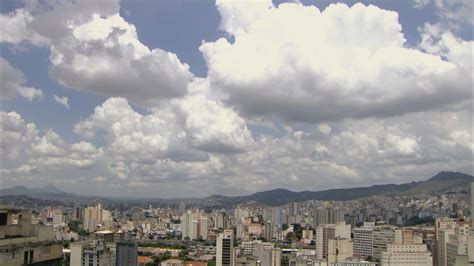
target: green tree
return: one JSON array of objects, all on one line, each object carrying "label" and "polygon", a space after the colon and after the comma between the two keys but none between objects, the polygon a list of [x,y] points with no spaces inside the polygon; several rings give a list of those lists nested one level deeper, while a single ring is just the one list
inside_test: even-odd
[{"label": "green tree", "polygon": [[77,232],[79,236],[86,236],[90,235],[90,233],[83,229],[79,229],[79,231]]},{"label": "green tree", "polygon": [[73,232],[76,232],[77,233],[80,229],[81,222],[77,220],[72,220],[74,221],[69,221],[68,224],[69,229]]}]

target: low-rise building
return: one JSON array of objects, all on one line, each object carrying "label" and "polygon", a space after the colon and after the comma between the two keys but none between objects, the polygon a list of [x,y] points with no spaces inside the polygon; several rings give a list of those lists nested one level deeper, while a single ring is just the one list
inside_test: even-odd
[{"label": "low-rise building", "polygon": [[[62,244],[54,239],[53,227],[36,224],[32,224],[32,214],[31,210],[17,210],[13,209],[12,205],[0,205],[0,265],[4,266],[29,265],[62,265],[63,256],[62,251]],[[15,216],[17,223],[13,222]]]}]

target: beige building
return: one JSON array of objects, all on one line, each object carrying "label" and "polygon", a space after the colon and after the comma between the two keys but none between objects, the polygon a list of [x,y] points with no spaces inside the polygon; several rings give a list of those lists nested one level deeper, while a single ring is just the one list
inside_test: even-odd
[{"label": "beige building", "polygon": [[36,224],[32,224],[32,214],[31,210],[14,210],[11,205],[0,205],[0,265],[4,266],[29,265],[62,265],[63,256],[62,253],[62,244],[54,240],[53,227],[41,225]]},{"label": "beige building", "polygon": [[354,256],[359,258],[366,259],[373,256],[374,228],[376,223],[370,222],[365,222],[362,227],[354,228],[353,233],[354,252]]},{"label": "beige building", "polygon": [[471,231],[469,219],[459,218],[454,219],[452,218],[437,218],[435,225],[436,239],[435,266],[442,266],[465,265],[469,260],[469,255],[468,253],[469,249],[470,229]]},{"label": "beige building", "polygon": [[351,239],[351,226],[343,222],[339,222],[335,224],[322,224],[317,227],[316,232],[316,255],[318,259],[326,259],[328,255],[328,241],[331,239],[340,238]]},{"label": "beige building", "polygon": [[383,266],[403,266],[407,265],[416,266],[432,266],[433,262],[433,259],[425,244],[387,244],[387,250],[382,253],[382,259],[381,261]]},{"label": "beige building", "polygon": [[84,224],[84,229],[90,232],[94,232],[98,227],[103,227],[108,228],[112,227],[113,223],[111,212],[102,208],[102,206],[100,203],[95,206],[86,207],[83,211],[84,219],[83,226]]},{"label": "beige building", "polygon": [[347,239],[337,238],[335,239],[330,239],[328,242],[328,264],[347,261],[353,257],[353,243],[351,239]]},{"label": "beige building", "polygon": [[382,257],[382,253],[387,250],[387,246],[391,244],[398,244],[402,243],[402,235],[400,230],[396,227],[385,225],[381,226],[376,226],[374,229],[373,252],[373,258],[380,260]]}]

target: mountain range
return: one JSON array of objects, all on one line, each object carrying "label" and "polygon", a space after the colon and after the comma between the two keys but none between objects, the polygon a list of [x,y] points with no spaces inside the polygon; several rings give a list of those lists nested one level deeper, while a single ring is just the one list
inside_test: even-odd
[{"label": "mountain range", "polygon": [[137,199],[125,198],[115,198],[95,196],[83,196],[64,192],[52,185],[32,189],[22,186],[17,186],[10,188],[0,189],[0,197],[17,196],[26,196],[37,199],[50,200],[84,202],[100,201],[111,203],[152,204],[161,205],[168,204],[176,204],[181,201],[189,202],[195,205],[207,207],[229,207],[248,202],[253,202],[270,206],[274,206],[283,205],[292,202],[300,202],[310,200],[340,200],[345,201],[377,195],[396,196],[427,194],[434,195],[452,191],[467,193],[469,189],[470,182],[474,182],[474,177],[470,175],[458,172],[447,172],[443,171],[425,181],[414,182],[399,184],[394,184],[376,185],[368,187],[362,187],[339,189],[333,189],[318,191],[306,191],[296,192],[285,189],[277,189],[266,191],[244,196],[227,196],[215,195],[205,198],[170,199],[150,198]]}]

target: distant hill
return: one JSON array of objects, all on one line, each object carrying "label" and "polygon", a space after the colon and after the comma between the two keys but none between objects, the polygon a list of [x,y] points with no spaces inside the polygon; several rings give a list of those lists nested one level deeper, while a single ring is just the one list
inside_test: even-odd
[{"label": "distant hill", "polygon": [[376,185],[368,187],[362,187],[342,189],[334,189],[319,191],[308,191],[296,192],[285,189],[277,189],[255,193],[250,195],[229,197],[229,196],[214,195],[206,198],[196,199],[169,199],[147,198],[140,199],[116,198],[92,196],[81,196],[64,192],[52,185],[39,188],[32,189],[22,186],[18,186],[0,190],[0,196],[26,196],[44,200],[71,201],[83,202],[84,203],[98,201],[110,203],[147,204],[152,204],[163,205],[176,204],[183,200],[187,201],[194,205],[211,208],[231,207],[242,203],[251,202],[273,206],[283,205],[292,202],[300,202],[310,200],[340,200],[345,201],[377,195],[396,196],[427,194],[434,195],[451,191],[459,191],[469,189],[470,182],[474,182],[474,177],[463,173],[455,172],[445,172],[443,171],[425,181],[396,184]]},{"label": "distant hill", "polygon": [[50,193],[57,194],[66,193],[62,191],[55,186],[53,185],[48,185],[43,187],[35,188],[34,191],[40,193]]},{"label": "distant hill", "polygon": [[83,197],[81,196],[64,192],[52,185],[47,186],[34,188],[28,188],[24,186],[16,186],[11,188],[1,189],[0,192],[0,196],[27,196],[33,198],[41,199],[46,200],[58,200],[63,201],[68,200],[72,200]]},{"label": "distant hill", "polygon": [[463,173],[457,172],[446,172],[442,171],[428,180],[423,182],[420,182],[415,186],[406,191],[404,194],[412,195],[421,194],[436,194],[462,188],[469,188],[469,184],[474,181],[474,177]]},{"label": "distant hill", "polygon": [[220,200],[220,204],[225,205],[234,205],[246,202],[254,201],[257,203],[273,206],[283,205],[292,202],[300,202],[310,200],[336,200],[341,201],[351,200],[378,195],[394,196],[398,196],[422,194],[437,194],[454,190],[458,190],[468,188],[470,182],[474,182],[474,177],[463,173],[455,172],[445,172],[443,171],[425,181],[396,184],[376,185],[368,187],[364,187],[341,189],[334,189],[319,191],[309,191],[295,192],[284,189],[278,189],[255,193],[247,196],[233,197],[225,197],[221,196]]}]

